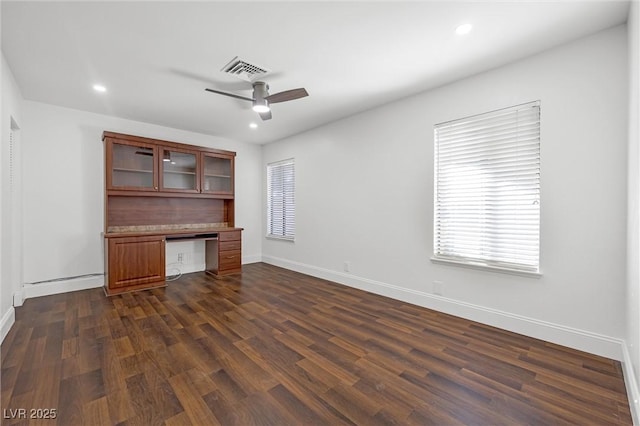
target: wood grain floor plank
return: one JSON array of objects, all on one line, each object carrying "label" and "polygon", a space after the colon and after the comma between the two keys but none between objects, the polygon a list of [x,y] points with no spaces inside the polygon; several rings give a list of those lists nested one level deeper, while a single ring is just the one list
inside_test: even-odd
[{"label": "wood grain floor plank", "polygon": [[162,413],[162,407],[155,398],[153,390],[150,386],[145,377],[144,373],[140,373],[126,379],[127,390],[130,402],[134,412],[134,417],[127,419],[127,423],[130,419],[134,424],[161,424],[164,420]]},{"label": "wood grain floor plank", "polygon": [[191,422],[187,413],[184,411],[170,418],[165,420],[164,424],[167,426],[199,426]]},{"label": "wood grain floor plank", "polygon": [[[221,392],[215,390],[203,396],[202,398],[211,412],[215,414],[216,418],[214,421],[224,425],[242,425],[241,418],[234,404],[230,403]],[[207,424],[205,419],[201,419],[196,425]]]},{"label": "wood grain floor plank", "polygon": [[[106,396],[110,415],[110,418],[114,424],[120,424],[126,422],[127,420],[136,416],[131,399],[127,390],[125,381],[124,387],[120,390],[108,393]],[[68,408],[60,406],[63,410]]]},{"label": "wood grain floor plank", "polygon": [[265,392],[258,392],[249,396],[235,405],[234,408],[237,411],[240,424],[255,425],[294,425],[298,422],[290,413],[285,410],[273,399],[269,393]]},{"label": "wood grain floor plank", "polygon": [[285,334],[279,334],[274,336],[276,340],[286,345],[309,361],[316,364],[320,369],[324,370],[326,374],[330,374],[335,377],[344,382],[353,385],[359,378],[338,364],[342,360],[337,360],[333,361],[314,351],[310,348],[299,343]]},{"label": "wood grain floor plank", "polygon": [[39,379],[38,383],[33,392],[33,401],[31,407],[35,407],[45,409],[55,408],[60,406],[59,402],[60,392],[60,382],[62,371],[61,363],[49,364],[41,368],[46,371],[38,371],[37,376]]},{"label": "wood grain floor plank", "polygon": [[238,349],[234,347],[234,351],[228,353],[228,355],[221,358],[219,360],[223,368],[230,377],[249,395],[259,391],[265,391],[277,385],[277,381],[261,367]]},{"label": "wood grain floor plank", "polygon": [[45,423],[15,418],[2,420],[5,425],[208,425],[448,425],[587,424],[628,425],[632,423],[620,362],[545,342],[265,264],[243,265],[243,274],[218,278],[202,273],[187,274],[163,288],[106,297],[101,288],[30,299],[16,310],[16,321],[1,346],[2,408],[56,408],[58,417]]},{"label": "wood grain floor plank", "polygon": [[87,424],[98,425],[110,424],[113,423],[110,417],[108,402],[106,396],[90,401],[83,405],[83,423]]},{"label": "wood grain floor plank", "polygon": [[532,399],[538,400],[553,404],[558,405],[572,413],[578,413],[587,421],[595,421],[604,424],[615,422],[619,420],[618,404],[605,402],[601,399],[596,401],[591,401],[587,404],[577,396],[573,398],[568,398],[565,392],[553,387],[536,382],[523,386],[523,391],[530,395]]},{"label": "wood grain floor plank", "polygon": [[382,408],[376,401],[371,399],[354,387],[340,383],[327,391],[323,396],[323,399],[333,406],[336,410],[340,412],[354,423],[362,425],[367,424],[373,424],[375,421],[375,416]]},{"label": "wood grain floor plank", "polygon": [[269,393],[274,400],[281,406],[284,411],[291,414],[295,423],[310,425],[314,425],[327,424],[326,419],[318,415],[318,414],[308,407],[284,386],[280,384],[269,390]]},{"label": "wood grain floor plank", "polygon": [[178,399],[182,405],[190,420],[194,424],[201,424],[206,418],[207,424],[213,425],[220,424],[205,402],[201,397],[195,386],[193,386],[187,374],[182,373],[169,379],[171,385]]},{"label": "wood grain floor plank", "polygon": [[375,413],[375,417],[382,412],[381,417],[387,420],[386,424],[404,423],[414,410],[414,405],[404,399],[395,392],[392,387],[387,387],[382,383],[370,380],[366,378],[361,378],[353,387],[373,401],[381,408]]}]

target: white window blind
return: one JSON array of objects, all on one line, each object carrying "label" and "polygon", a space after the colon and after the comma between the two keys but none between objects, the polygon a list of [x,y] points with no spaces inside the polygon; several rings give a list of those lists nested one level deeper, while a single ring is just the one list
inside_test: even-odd
[{"label": "white window blind", "polygon": [[435,172],[434,259],[525,272],[539,272],[540,208],[540,103],[538,101],[436,125],[434,130],[435,144]]},{"label": "white window blind", "polygon": [[282,162],[272,163],[267,165],[267,233],[269,237],[273,237],[293,240],[295,236],[295,166],[293,158]]}]

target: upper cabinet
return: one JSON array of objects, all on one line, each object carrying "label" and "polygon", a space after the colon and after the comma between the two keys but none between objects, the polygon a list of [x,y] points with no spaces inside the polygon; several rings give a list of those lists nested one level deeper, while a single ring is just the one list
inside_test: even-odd
[{"label": "upper cabinet", "polygon": [[233,194],[234,190],[234,184],[233,180],[234,172],[234,162],[233,156],[226,156],[216,155],[209,153],[202,153],[201,160],[202,167],[201,192],[213,194]]},{"label": "upper cabinet", "polygon": [[160,147],[160,187],[160,191],[200,193],[200,180],[198,163],[200,153],[196,151],[186,150],[174,148],[168,148]]},{"label": "upper cabinet", "polygon": [[235,152],[226,151],[108,132],[104,132],[106,163],[106,182],[108,191],[135,191],[191,194],[216,198],[234,198],[234,168]]},{"label": "upper cabinet", "polygon": [[158,187],[158,175],[157,170],[158,164],[157,160],[158,150],[156,146],[140,142],[127,141],[123,140],[108,140],[106,152],[108,168],[107,169],[107,189],[119,189],[145,191],[157,191]]}]

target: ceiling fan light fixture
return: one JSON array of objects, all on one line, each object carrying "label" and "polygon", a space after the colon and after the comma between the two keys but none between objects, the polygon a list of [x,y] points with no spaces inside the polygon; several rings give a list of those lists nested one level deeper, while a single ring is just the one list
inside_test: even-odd
[{"label": "ceiling fan light fixture", "polygon": [[270,111],[270,108],[267,100],[265,99],[254,99],[252,108],[255,112],[260,113],[265,113]]},{"label": "ceiling fan light fixture", "polygon": [[270,104],[275,103],[280,103],[290,101],[308,96],[306,89],[302,88],[287,90],[273,94],[269,94],[269,87],[265,82],[257,81],[252,83],[253,90],[252,97],[248,97],[232,93],[221,91],[215,89],[205,88],[206,91],[243,100],[252,102],[252,110],[259,114],[260,118],[264,121],[272,119]]}]

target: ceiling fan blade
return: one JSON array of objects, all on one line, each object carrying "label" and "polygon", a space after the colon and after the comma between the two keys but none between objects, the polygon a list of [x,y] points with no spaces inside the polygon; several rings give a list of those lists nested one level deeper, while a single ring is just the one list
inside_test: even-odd
[{"label": "ceiling fan blade", "polygon": [[251,101],[251,102],[255,99],[247,97],[230,93],[216,90],[207,88],[205,88],[205,90],[210,92],[219,94],[239,99],[244,100]]},{"label": "ceiling fan blade", "polygon": [[272,118],[272,114],[271,111],[268,111],[264,113],[259,113],[259,115],[263,121],[269,120]]},{"label": "ceiling fan blade", "polygon": [[273,94],[266,97],[266,98],[270,104],[277,103],[294,100],[308,96],[306,89],[302,88],[293,89]]}]

